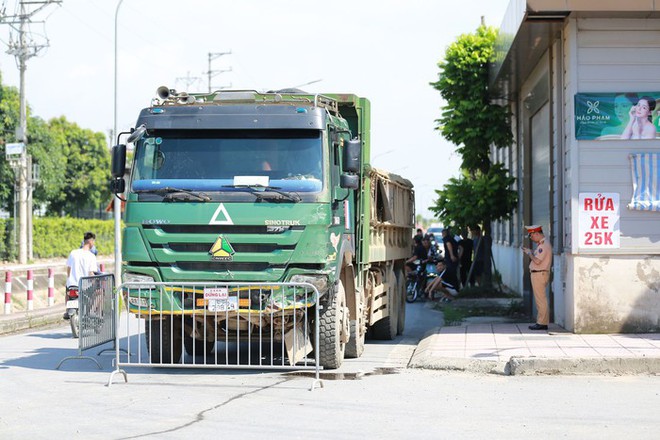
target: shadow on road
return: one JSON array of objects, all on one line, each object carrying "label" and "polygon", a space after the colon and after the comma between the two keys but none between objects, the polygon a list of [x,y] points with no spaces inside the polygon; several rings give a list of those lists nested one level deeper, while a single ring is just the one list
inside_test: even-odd
[{"label": "shadow on road", "polygon": [[[16,367],[40,370],[55,370],[60,362],[67,357],[78,355],[78,348],[65,348],[43,347],[30,352],[27,356],[6,360],[0,362],[0,369],[4,369],[12,367]],[[93,361],[86,359],[72,359],[63,363],[60,368],[61,371],[93,372],[99,371],[98,367]],[[95,354],[105,348],[111,348],[111,344],[107,344],[83,354],[93,358],[97,360],[104,370],[108,371],[112,369],[112,356],[104,354],[99,356]]]},{"label": "shadow on road", "polygon": [[61,333],[34,333],[27,336],[32,337],[47,339],[72,339],[72,337],[71,332],[65,332]]}]

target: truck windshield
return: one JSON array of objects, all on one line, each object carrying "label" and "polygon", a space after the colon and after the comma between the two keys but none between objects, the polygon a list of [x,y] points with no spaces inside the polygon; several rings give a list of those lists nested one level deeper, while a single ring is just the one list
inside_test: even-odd
[{"label": "truck windshield", "polygon": [[169,130],[151,134],[141,139],[136,148],[132,186],[134,191],[142,192],[170,187],[176,187],[196,191],[236,191],[236,186],[270,186],[283,191],[306,192],[317,192],[323,189],[322,144],[321,132],[317,130],[231,130],[195,131]]}]

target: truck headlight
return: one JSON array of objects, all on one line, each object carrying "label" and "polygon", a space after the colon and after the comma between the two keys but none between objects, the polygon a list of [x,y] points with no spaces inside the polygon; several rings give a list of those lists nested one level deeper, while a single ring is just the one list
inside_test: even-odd
[{"label": "truck headlight", "polygon": [[134,288],[155,289],[155,285],[151,284],[147,285],[143,285],[143,284],[155,282],[155,279],[151,276],[146,275],[127,272],[127,273],[123,274],[123,280],[125,284],[140,284],[131,287]]},{"label": "truck headlight", "polygon": [[149,302],[147,298],[128,297],[128,303],[132,305],[142,309],[146,309],[149,308]]},{"label": "truck headlight", "polygon": [[320,294],[324,293],[328,288],[328,279],[326,275],[318,274],[320,275],[295,275],[291,277],[290,282],[295,283],[308,283],[316,287]]}]

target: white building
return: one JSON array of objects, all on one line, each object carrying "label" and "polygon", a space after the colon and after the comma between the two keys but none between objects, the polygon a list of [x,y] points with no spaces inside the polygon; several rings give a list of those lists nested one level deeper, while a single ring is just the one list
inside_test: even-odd
[{"label": "white building", "polygon": [[[622,139],[631,116],[628,112],[644,107],[641,97],[650,94],[659,102],[649,122],[657,124],[660,106],[660,0],[512,0],[501,27],[497,62],[491,70],[491,94],[510,108],[515,142],[510,148],[492,152],[493,158],[506,164],[516,178],[520,199],[518,211],[511,221],[493,225],[493,255],[504,282],[529,300],[531,290],[526,260],[519,248],[530,243],[524,236],[523,224],[541,224],[554,249],[553,275],[549,293],[552,321],[574,332],[617,332],[660,331],[660,184],[657,177],[660,164],[660,133],[638,139]],[[645,116],[634,113],[634,128],[646,127]],[[619,101],[624,102],[624,112],[617,117],[615,105]],[[633,194],[635,187],[637,206],[648,210],[634,209]]]}]

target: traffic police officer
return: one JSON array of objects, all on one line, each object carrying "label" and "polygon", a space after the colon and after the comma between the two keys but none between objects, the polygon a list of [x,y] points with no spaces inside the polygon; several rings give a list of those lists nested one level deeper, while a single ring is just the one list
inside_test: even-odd
[{"label": "traffic police officer", "polygon": [[523,247],[521,251],[530,257],[530,262],[529,266],[532,289],[537,308],[537,317],[536,324],[528,326],[530,330],[547,330],[549,322],[549,311],[546,290],[550,277],[550,269],[552,265],[552,245],[546,240],[540,225],[532,225],[530,226],[525,226],[529,237],[537,245],[535,250]]}]

